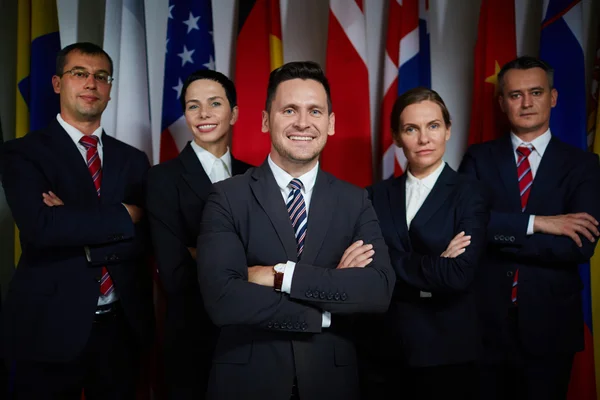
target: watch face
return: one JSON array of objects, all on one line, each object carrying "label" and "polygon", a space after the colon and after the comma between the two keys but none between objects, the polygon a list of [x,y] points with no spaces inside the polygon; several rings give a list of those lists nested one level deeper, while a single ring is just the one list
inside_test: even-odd
[{"label": "watch face", "polygon": [[282,273],[284,273],[285,269],[285,264],[278,264],[274,266],[274,270],[277,272]]}]

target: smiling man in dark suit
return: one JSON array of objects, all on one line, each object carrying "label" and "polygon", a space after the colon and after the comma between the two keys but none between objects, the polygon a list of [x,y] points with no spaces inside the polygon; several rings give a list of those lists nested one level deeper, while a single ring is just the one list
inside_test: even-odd
[{"label": "smiling man in dark suit", "polygon": [[374,211],[364,190],[342,181],[319,169],[318,158],[329,136],[334,134],[335,119],[331,106],[328,82],[319,66],[311,62],[287,63],[271,73],[267,93],[266,107],[262,117],[262,130],[271,134],[271,152],[262,166],[215,185],[204,209],[197,249],[199,282],[208,314],[221,330],[214,357],[208,392],[211,399],[351,399],[358,399],[358,374],[350,315],[362,312],[385,312],[389,304],[395,277]]},{"label": "smiling man in dark suit", "polygon": [[147,187],[147,207],[157,264],[161,281],[167,293],[167,314],[165,328],[165,371],[170,399],[204,399],[214,346],[218,333],[205,311],[199,290],[196,266],[196,243],[203,208],[213,183],[244,172],[251,166],[233,158],[228,147],[232,125],[237,121],[238,111],[235,86],[232,81],[220,72],[209,70],[198,70],[190,75],[183,86],[180,99],[187,125],[193,137],[177,158],[153,167],[148,174]]},{"label": "smiling man in dark suit", "polygon": [[511,133],[496,140],[469,147],[459,170],[485,183],[491,204],[487,252],[480,267],[477,285],[484,332],[483,340],[485,353],[482,364],[481,399],[565,399],[568,387],[574,353],[584,348],[581,284],[577,264],[588,262],[593,254],[599,232],[597,228],[600,217],[600,168],[598,156],[565,144],[551,134],[549,126],[551,110],[556,104],[559,95],[553,85],[553,70],[548,64],[532,57],[521,57],[506,64],[498,74],[501,107],[511,124]]},{"label": "smiling man in dark suit", "polygon": [[100,118],[110,98],[112,59],[99,47],[90,43],[74,43],[58,53],[56,74],[52,80],[54,91],[60,95],[60,113],[46,129],[31,132],[21,139],[6,143],[3,156],[3,183],[8,203],[20,232],[22,253],[3,308],[2,344],[6,359],[12,369],[14,395],[19,399],[80,399],[83,388],[87,399],[134,399],[141,349],[151,343],[154,326],[150,272],[145,261],[146,242],[143,227],[143,181],[150,164],[144,153],[107,135],[101,128]]}]

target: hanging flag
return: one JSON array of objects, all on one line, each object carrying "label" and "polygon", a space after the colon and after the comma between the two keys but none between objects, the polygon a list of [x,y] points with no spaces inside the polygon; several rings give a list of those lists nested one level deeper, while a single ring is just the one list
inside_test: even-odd
[{"label": "hanging flag", "polygon": [[382,106],[382,118],[380,134],[380,140],[382,152],[382,178],[386,179],[392,176],[400,176],[406,166],[406,159],[402,150],[393,143],[390,122],[390,118],[394,102],[399,95],[412,88],[421,86],[431,88],[431,72],[430,49],[428,26],[429,4],[428,0],[392,0],[389,5],[388,16],[388,25],[383,79],[384,91]]},{"label": "hanging flag", "polygon": [[106,0],[105,26],[104,33],[104,50],[111,56],[114,66],[111,99],[102,117],[102,126],[107,133],[145,152],[152,162],[152,142],[149,103],[149,97],[144,4],[144,0]]},{"label": "hanging flag", "polygon": [[[56,0],[21,0],[18,2],[17,63],[16,67],[17,81],[16,106],[16,138],[24,137],[29,131],[45,128],[54,119],[59,112],[59,97],[54,92],[52,85],[52,77],[55,73],[57,52],[61,51]],[[21,252],[18,231],[15,227],[15,266],[18,262]]]},{"label": "hanging flag", "polygon": [[[554,85],[559,95],[557,106],[552,110],[550,124],[551,134],[576,147],[587,150],[585,79],[584,55],[582,42],[583,30],[582,1],[568,0],[544,0],[543,17],[541,29],[540,58],[549,63],[554,69]],[[584,287],[582,295],[584,318],[585,350],[576,354],[573,365],[568,396],[568,400],[596,400],[596,394],[592,329],[590,263],[580,265],[579,270]]]},{"label": "hanging flag", "polygon": [[[588,144],[590,149],[600,156],[600,28],[599,26],[598,35],[599,40],[597,44],[596,56],[592,76],[592,84],[588,104],[589,109],[588,118]],[[593,326],[600,326],[600,251],[596,250],[590,262],[591,270],[591,292],[592,308]],[[593,338],[595,358],[596,388],[600,382],[600,335],[594,335]]]},{"label": "hanging flag", "polygon": [[497,76],[502,66],[516,58],[516,41],[515,6],[514,1],[496,0],[482,0],[479,17],[478,34],[474,56],[474,77],[472,107],[468,140],[469,145],[495,139],[508,132],[509,128],[507,118],[500,108],[497,96]]},{"label": "hanging flag", "polygon": [[193,72],[199,69],[215,69],[213,33],[213,25],[211,0],[170,0],[167,30],[165,66],[162,110],[160,151],[160,162],[175,158],[191,138],[191,134],[186,124],[180,100],[184,80]]},{"label": "hanging flag", "polygon": [[366,29],[363,0],[331,0],[330,5],[326,60],[326,72],[330,84],[333,109],[336,116],[335,135],[329,138],[321,157],[321,168],[339,178],[363,187],[370,185],[373,177],[370,117],[369,82],[367,63]]},{"label": "hanging flag", "polygon": [[261,131],[262,112],[265,108],[266,92],[270,72],[283,64],[281,24],[279,0],[249,0],[239,2],[238,21],[238,34],[236,46],[236,58],[235,81],[238,98],[239,117],[233,129],[232,146],[233,155],[237,158],[252,165],[260,165],[270,152],[271,144],[269,135]]}]

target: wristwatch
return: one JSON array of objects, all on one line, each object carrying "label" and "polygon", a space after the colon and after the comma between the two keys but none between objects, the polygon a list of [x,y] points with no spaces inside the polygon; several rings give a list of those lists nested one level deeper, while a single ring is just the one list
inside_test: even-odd
[{"label": "wristwatch", "polygon": [[277,264],[273,267],[274,279],[274,289],[277,291],[281,291],[283,280],[284,278],[285,264]]}]

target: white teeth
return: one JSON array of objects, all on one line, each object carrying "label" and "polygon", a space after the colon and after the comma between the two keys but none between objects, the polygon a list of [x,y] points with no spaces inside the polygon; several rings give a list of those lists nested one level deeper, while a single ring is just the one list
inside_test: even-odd
[{"label": "white teeth", "polygon": [[314,139],[311,137],[293,136],[290,136],[289,139],[293,140],[302,141],[311,141]]},{"label": "white teeth", "polygon": [[216,127],[216,124],[210,124],[208,125],[202,125],[196,126],[200,129],[208,129]]}]

